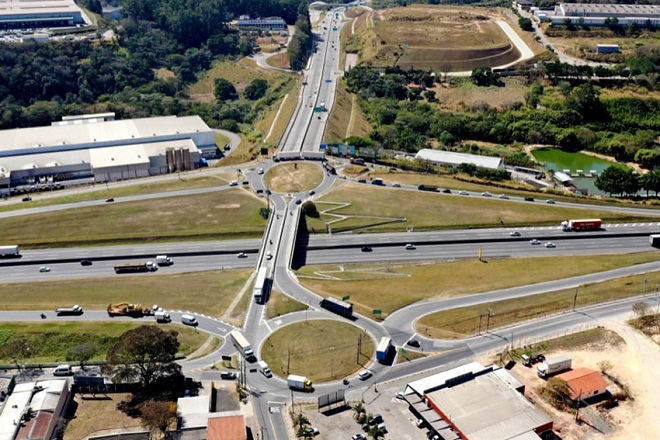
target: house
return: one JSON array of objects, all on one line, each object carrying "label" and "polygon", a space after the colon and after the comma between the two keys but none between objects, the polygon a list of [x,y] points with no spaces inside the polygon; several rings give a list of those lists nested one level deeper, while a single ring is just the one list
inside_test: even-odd
[{"label": "house", "polygon": [[607,393],[607,383],[598,371],[587,368],[579,368],[560,374],[557,376],[566,382],[569,388],[569,396],[573,401],[587,399]]}]

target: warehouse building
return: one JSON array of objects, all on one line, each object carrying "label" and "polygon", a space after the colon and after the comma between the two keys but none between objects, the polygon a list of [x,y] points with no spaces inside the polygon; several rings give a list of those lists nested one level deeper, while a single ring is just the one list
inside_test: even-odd
[{"label": "warehouse building", "polygon": [[50,126],[0,131],[0,194],[21,193],[46,188],[131,179],[195,169],[199,166],[201,158],[214,155],[217,150],[213,131],[197,116],[176,117],[170,116],[129,120],[114,120],[114,113],[63,118],[65,119]]},{"label": "warehouse building", "polygon": [[409,383],[404,393],[405,400],[410,404],[409,408],[418,419],[434,433],[445,439],[496,440],[526,440],[541,439],[540,435],[551,430],[553,426],[552,420],[524,397],[524,385],[507,370],[494,365],[484,366],[476,361],[468,364]]},{"label": "warehouse building", "polygon": [[532,8],[535,16],[540,21],[548,21],[555,25],[562,25],[568,23],[575,25],[590,25],[594,26],[613,25],[628,25],[634,23],[641,25],[650,25],[656,27],[660,26],[660,5],[624,4],[568,3],[560,3],[554,7],[554,11],[537,8]]},{"label": "warehouse building", "polygon": [[286,32],[288,28],[286,23],[283,19],[278,17],[251,19],[248,17],[242,17],[230,24],[235,27],[240,31],[244,32],[257,31]]},{"label": "warehouse building", "polygon": [[2,0],[0,8],[0,29],[26,29],[60,27],[68,27],[92,23],[89,19],[79,7],[75,4],[74,0],[56,0],[38,1],[16,0]]},{"label": "warehouse building", "polygon": [[415,159],[428,161],[436,165],[454,168],[464,163],[473,164],[479,167],[494,169],[504,169],[503,159],[498,157],[493,157],[476,155],[431,149],[422,149],[415,155]]}]

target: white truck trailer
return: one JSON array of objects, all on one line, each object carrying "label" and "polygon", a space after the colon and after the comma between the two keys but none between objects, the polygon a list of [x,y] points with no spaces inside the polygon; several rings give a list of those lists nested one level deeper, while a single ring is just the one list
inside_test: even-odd
[{"label": "white truck trailer", "polygon": [[17,257],[20,255],[19,246],[17,245],[13,245],[11,246],[0,246],[0,257]]},{"label": "white truck trailer", "polygon": [[233,342],[236,347],[246,359],[254,358],[254,352],[251,347],[250,344],[241,331],[237,330],[233,330],[230,334]]},{"label": "white truck trailer", "polygon": [[303,376],[295,375],[289,375],[287,378],[287,383],[288,387],[295,390],[306,391],[313,391],[312,381],[307,378]]},{"label": "white truck trailer", "polygon": [[559,373],[570,369],[572,364],[572,358],[566,355],[562,355],[548,358],[543,362],[537,366],[537,375],[542,378],[545,378],[553,374]]}]

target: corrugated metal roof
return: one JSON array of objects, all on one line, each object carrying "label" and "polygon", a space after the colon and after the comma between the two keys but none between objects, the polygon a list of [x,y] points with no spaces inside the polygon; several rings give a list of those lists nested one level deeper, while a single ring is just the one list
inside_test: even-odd
[{"label": "corrugated metal roof", "polygon": [[502,159],[498,157],[491,157],[446,151],[429,149],[422,149],[414,156],[418,159],[429,160],[433,162],[455,165],[459,165],[463,163],[467,163],[486,168],[498,169],[502,164]]},{"label": "corrugated metal roof", "polygon": [[483,370],[484,366],[478,362],[472,362],[453,369],[426,377],[407,384],[406,392],[409,387],[419,395],[422,396],[429,390],[444,385],[447,380],[466,373],[475,373]]},{"label": "corrugated metal roof", "polygon": [[50,440],[47,436],[51,424],[53,421],[54,413],[41,411],[20,429],[15,440]]},{"label": "corrugated metal roof", "polygon": [[209,419],[208,422],[208,440],[247,440],[247,435],[244,417],[241,413],[238,415],[223,415]]},{"label": "corrugated metal roof", "polygon": [[149,164],[149,157],[142,143],[136,145],[111,147],[107,148],[98,148],[89,150],[91,164],[95,168],[102,168],[118,166],[122,166],[144,164]]}]

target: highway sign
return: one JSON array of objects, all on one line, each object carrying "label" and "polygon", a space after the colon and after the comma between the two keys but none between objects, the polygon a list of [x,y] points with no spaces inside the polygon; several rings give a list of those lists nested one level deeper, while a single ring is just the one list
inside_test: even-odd
[{"label": "highway sign", "polygon": [[342,301],[346,301],[350,299],[350,295],[345,295],[347,296],[342,297]]},{"label": "highway sign", "polygon": [[374,315],[380,315],[382,314],[382,310],[378,309],[374,309],[373,312]]}]

